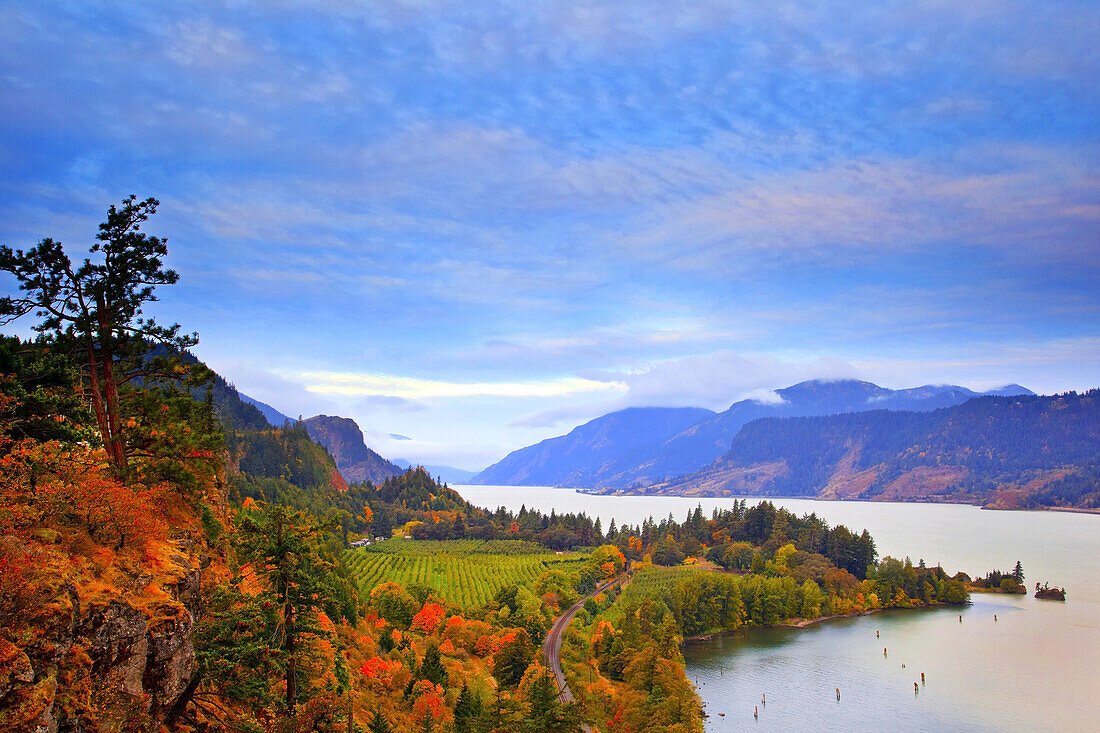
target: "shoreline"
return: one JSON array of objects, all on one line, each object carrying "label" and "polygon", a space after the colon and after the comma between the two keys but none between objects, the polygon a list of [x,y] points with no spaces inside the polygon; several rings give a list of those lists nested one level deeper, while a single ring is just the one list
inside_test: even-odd
[{"label": "shoreline", "polygon": [[[991,503],[985,504],[975,501],[948,501],[937,498],[930,500],[883,500],[872,498],[842,498],[811,495],[785,496],[764,496],[745,494],[732,495],[718,494],[680,494],[646,493],[628,489],[596,488],[561,486],[551,486],[519,484],[513,486],[521,488],[544,488],[559,491],[571,491],[585,496],[618,498],[695,499],[716,499],[766,501],[778,502],[786,499],[832,503],[900,504],[962,506],[970,506],[981,510],[1034,513],[1048,511],[1083,514],[1100,515],[1100,508],[1051,506],[1023,507],[997,506]],[[452,484],[451,488],[461,487],[484,488],[511,488],[513,485],[479,484]]]},{"label": "shoreline", "polygon": [[993,504],[982,504],[976,501],[954,501],[938,499],[920,500],[883,500],[872,498],[849,498],[827,497],[812,495],[784,496],[757,496],[746,494],[733,495],[717,494],[661,494],[612,489],[606,490],[569,487],[552,487],[563,490],[572,490],[584,495],[614,497],[680,498],[685,499],[741,499],[778,501],[789,499],[835,503],[912,504],[933,505],[971,506],[982,510],[997,511],[1039,512],[1048,511],[1100,515],[1100,508],[1051,506],[1022,507],[1000,506]]},{"label": "shoreline", "polygon": [[1074,507],[1044,507],[1044,509],[1051,511],[1071,513],[1087,514],[1100,515],[1100,508]]},{"label": "shoreline", "polygon": [[901,612],[917,610],[926,610],[968,605],[968,603],[957,604],[939,603],[941,604],[925,605],[908,608],[883,608],[871,609],[843,614],[836,614],[808,619],[803,619],[773,624],[743,626],[733,629],[726,629],[699,635],[684,638],[680,646],[692,643],[706,642],[744,632],[762,629],[784,628],[803,629],[824,622],[835,620],[855,618],[896,611]]}]

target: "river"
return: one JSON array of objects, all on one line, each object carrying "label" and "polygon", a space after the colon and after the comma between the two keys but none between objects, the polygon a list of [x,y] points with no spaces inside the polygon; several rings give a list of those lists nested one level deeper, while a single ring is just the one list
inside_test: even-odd
[{"label": "river", "polygon": [[[801,499],[772,499],[797,514],[815,512],[829,522],[871,532],[880,553],[977,575],[994,568],[1009,572],[1020,559],[1029,589],[1044,581],[1067,588],[1067,603],[1040,601],[1031,596],[974,595],[970,607],[952,609],[894,612],[826,622],[803,629],[748,629],[731,636],[684,647],[687,669],[707,707],[707,731],[737,730],[750,725],[762,731],[839,729],[946,730],[1097,730],[1100,713],[1100,516],[1057,512],[985,511],[965,505],[818,501]],[[600,517],[605,530],[612,519],[636,525],[648,516],[682,519],[699,503],[708,516],[714,507],[729,507],[730,499],[598,496],[545,487],[455,486],[473,505],[578,512]]]}]

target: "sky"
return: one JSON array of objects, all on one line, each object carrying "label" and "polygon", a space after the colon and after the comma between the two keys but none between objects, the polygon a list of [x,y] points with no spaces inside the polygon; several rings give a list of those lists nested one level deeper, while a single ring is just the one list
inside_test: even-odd
[{"label": "sky", "polygon": [[[894,388],[946,382],[981,389],[1015,381],[1043,394],[1100,386],[1100,4],[1093,2],[843,2],[397,2],[0,2],[0,243],[24,248],[47,236],[62,240],[74,255],[87,249],[108,205],[132,194],[162,202],[145,231],[166,237],[179,284],[162,288],[154,314],[201,336],[195,352],[246,393],[290,415],[339,414],[356,418],[372,447],[388,457],[478,470],[508,453],[615,409],[635,405],[725,407],[809,378],[861,378]],[[29,334],[30,322],[4,329]]]}]

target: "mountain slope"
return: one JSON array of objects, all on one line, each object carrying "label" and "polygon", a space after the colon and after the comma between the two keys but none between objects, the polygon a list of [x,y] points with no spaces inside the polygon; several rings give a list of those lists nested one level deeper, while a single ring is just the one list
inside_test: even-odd
[{"label": "mountain slope", "polygon": [[[733,404],[729,409],[678,434],[648,453],[635,452],[627,456],[618,470],[607,471],[603,485],[621,487],[653,484],[695,471],[721,456],[744,425],[752,420],[765,417],[796,417],[826,415],[879,409],[926,411],[956,405],[981,395],[966,388],[948,385],[932,385],[900,390],[891,390],[868,382],[853,380],[827,381],[813,380],[775,391],[782,403],[763,403],[753,400],[743,400]],[[1014,385],[1002,388],[1010,394],[1031,394],[1030,390]]]},{"label": "mountain slope", "polygon": [[[636,436],[621,430],[604,438],[617,442],[587,456],[577,450],[570,436],[622,413],[614,413],[595,420],[570,433],[514,452],[473,479],[472,483],[518,484],[545,484],[578,487],[615,487],[647,486],[693,472],[711,463],[729,449],[732,440],[746,423],[763,417],[799,417],[881,409],[926,411],[960,404],[981,394],[962,387],[947,385],[932,385],[900,390],[891,390],[868,382],[853,380],[826,381],[814,379],[777,391],[778,401],[741,400],[722,413],[703,411],[700,419],[676,432],[662,436],[652,433]],[[985,394],[1033,394],[1028,390],[1015,384]],[[558,471],[540,466],[568,466]]]},{"label": "mountain slope", "polygon": [[302,425],[313,440],[326,448],[333,457],[341,473],[348,482],[355,483],[369,481],[376,484],[390,478],[404,473],[399,467],[385,459],[366,446],[363,435],[359,427],[352,419],[336,416],[318,415],[302,421]]},{"label": "mountain slope", "polygon": [[630,408],[600,417],[576,428],[566,435],[545,440],[535,445],[512,452],[502,460],[473,477],[469,482],[477,484],[589,486],[599,483],[606,465],[616,465],[630,451],[650,447],[713,415],[712,411],[700,408]]},{"label": "mountain slope", "polygon": [[240,399],[244,402],[255,407],[262,413],[265,418],[273,427],[280,428],[284,426],[287,422],[296,422],[296,421],[267,404],[242,393],[238,393]]},{"label": "mountain slope", "polygon": [[963,501],[1005,507],[1057,506],[1100,507],[1100,488],[1095,479],[1100,472],[1100,390],[1085,393],[1054,396],[988,396],[929,412],[879,410],[819,417],[756,420],[743,428],[734,439],[729,450],[713,464],[693,474],[645,489],[645,493],[700,496],[742,495],[803,496],[838,499]]}]

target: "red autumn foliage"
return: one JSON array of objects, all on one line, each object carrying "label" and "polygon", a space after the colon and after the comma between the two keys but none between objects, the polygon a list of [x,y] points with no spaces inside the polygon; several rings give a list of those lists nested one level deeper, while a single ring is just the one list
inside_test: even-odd
[{"label": "red autumn foliage", "polygon": [[0,459],[0,531],[20,532],[39,527],[70,528],[82,526],[95,541],[121,549],[129,545],[139,547],[147,541],[164,535],[166,528],[161,507],[163,492],[160,487],[148,488],[140,484],[126,485],[108,471],[104,452],[78,448],[67,448],[56,442],[37,443],[24,440]]},{"label": "red autumn foliage", "polygon": [[422,608],[413,618],[410,627],[413,630],[421,630],[430,635],[439,625],[445,614],[445,610],[441,605],[434,603],[426,602]]},{"label": "red autumn foliage", "polygon": [[426,680],[421,680],[414,686],[414,693],[417,697],[413,705],[413,719],[419,725],[430,719],[436,722],[444,722],[452,716],[450,707],[445,702],[443,688]]},{"label": "red autumn foliage", "polygon": [[378,679],[389,675],[391,668],[391,664],[382,658],[376,656],[367,660],[360,668],[360,673],[369,679]]}]

